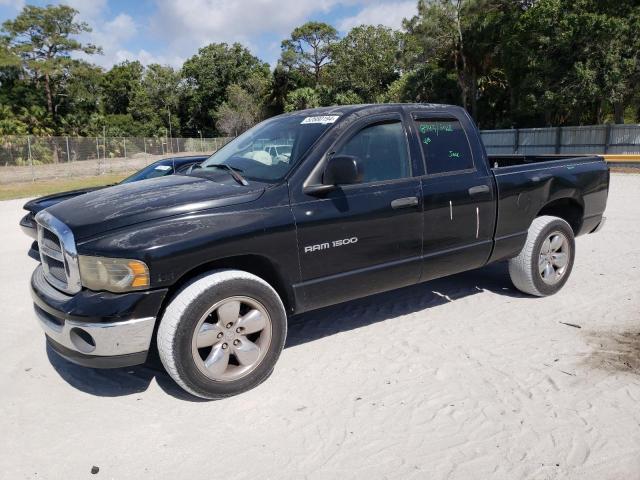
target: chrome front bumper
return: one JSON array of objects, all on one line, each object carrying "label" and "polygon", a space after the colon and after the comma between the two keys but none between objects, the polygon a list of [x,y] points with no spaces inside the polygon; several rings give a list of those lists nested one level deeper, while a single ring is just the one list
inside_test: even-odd
[{"label": "chrome front bumper", "polygon": [[95,292],[84,290],[75,295],[69,295],[55,289],[45,280],[42,266],[38,266],[32,275],[31,290],[37,319],[46,336],[49,346],[60,355],[77,364],[98,368],[111,368],[129,366],[144,363],[151,345],[155,324],[166,290],[135,292],[124,294],[114,294],[107,292]]},{"label": "chrome front bumper", "polygon": [[151,317],[111,323],[86,323],[67,320],[59,320],[36,306],[35,311],[40,324],[47,336],[56,343],[66,348],[86,355],[99,356],[117,356],[126,355],[148,351],[152,336],[156,318]]}]

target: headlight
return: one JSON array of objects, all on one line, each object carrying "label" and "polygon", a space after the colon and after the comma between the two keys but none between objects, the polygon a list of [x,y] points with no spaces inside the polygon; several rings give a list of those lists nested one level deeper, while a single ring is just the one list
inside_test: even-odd
[{"label": "headlight", "polygon": [[135,290],[140,290],[148,288],[150,283],[148,266],[143,262],[138,260],[89,256],[78,255],[79,263],[81,282],[84,287],[93,290],[105,290],[117,293],[125,292]]}]

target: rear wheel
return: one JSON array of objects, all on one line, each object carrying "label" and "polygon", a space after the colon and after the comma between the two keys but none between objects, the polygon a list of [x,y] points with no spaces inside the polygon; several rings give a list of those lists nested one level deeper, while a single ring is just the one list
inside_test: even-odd
[{"label": "rear wheel", "polygon": [[509,261],[509,273],[515,287],[522,292],[537,296],[546,296],[554,294],[560,290],[567,281],[573,266],[575,255],[575,242],[572,227],[565,221],[557,217],[549,216],[542,216],[535,219],[529,229],[525,245],[519,255]]},{"label": "rear wheel", "polygon": [[273,288],[260,278],[243,271],[221,270],[196,278],[182,289],[171,302],[167,308],[158,329],[157,340],[160,358],[166,370],[175,381],[187,391],[202,398],[215,399],[233,395],[255,387],[269,376],[284,345],[287,325],[285,309],[279,297]]}]

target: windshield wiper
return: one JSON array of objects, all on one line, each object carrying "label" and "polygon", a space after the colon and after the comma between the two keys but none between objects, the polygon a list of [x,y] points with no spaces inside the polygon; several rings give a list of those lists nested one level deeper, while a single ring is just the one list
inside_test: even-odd
[{"label": "windshield wiper", "polygon": [[223,169],[227,170],[236,182],[244,186],[248,186],[249,184],[245,178],[238,172],[242,170],[230,166],[226,164],[212,164],[205,167],[206,168],[211,167]]}]

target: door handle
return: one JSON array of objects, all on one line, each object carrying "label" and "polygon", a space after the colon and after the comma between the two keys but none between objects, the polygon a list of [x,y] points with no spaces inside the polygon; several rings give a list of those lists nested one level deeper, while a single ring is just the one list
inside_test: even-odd
[{"label": "door handle", "polygon": [[468,189],[468,193],[472,196],[489,193],[491,188],[487,185],[478,185],[480,186],[475,186]]},{"label": "door handle", "polygon": [[416,206],[420,203],[417,197],[403,197],[405,198],[400,198],[392,201],[390,206],[394,209],[406,208],[409,207]]}]

